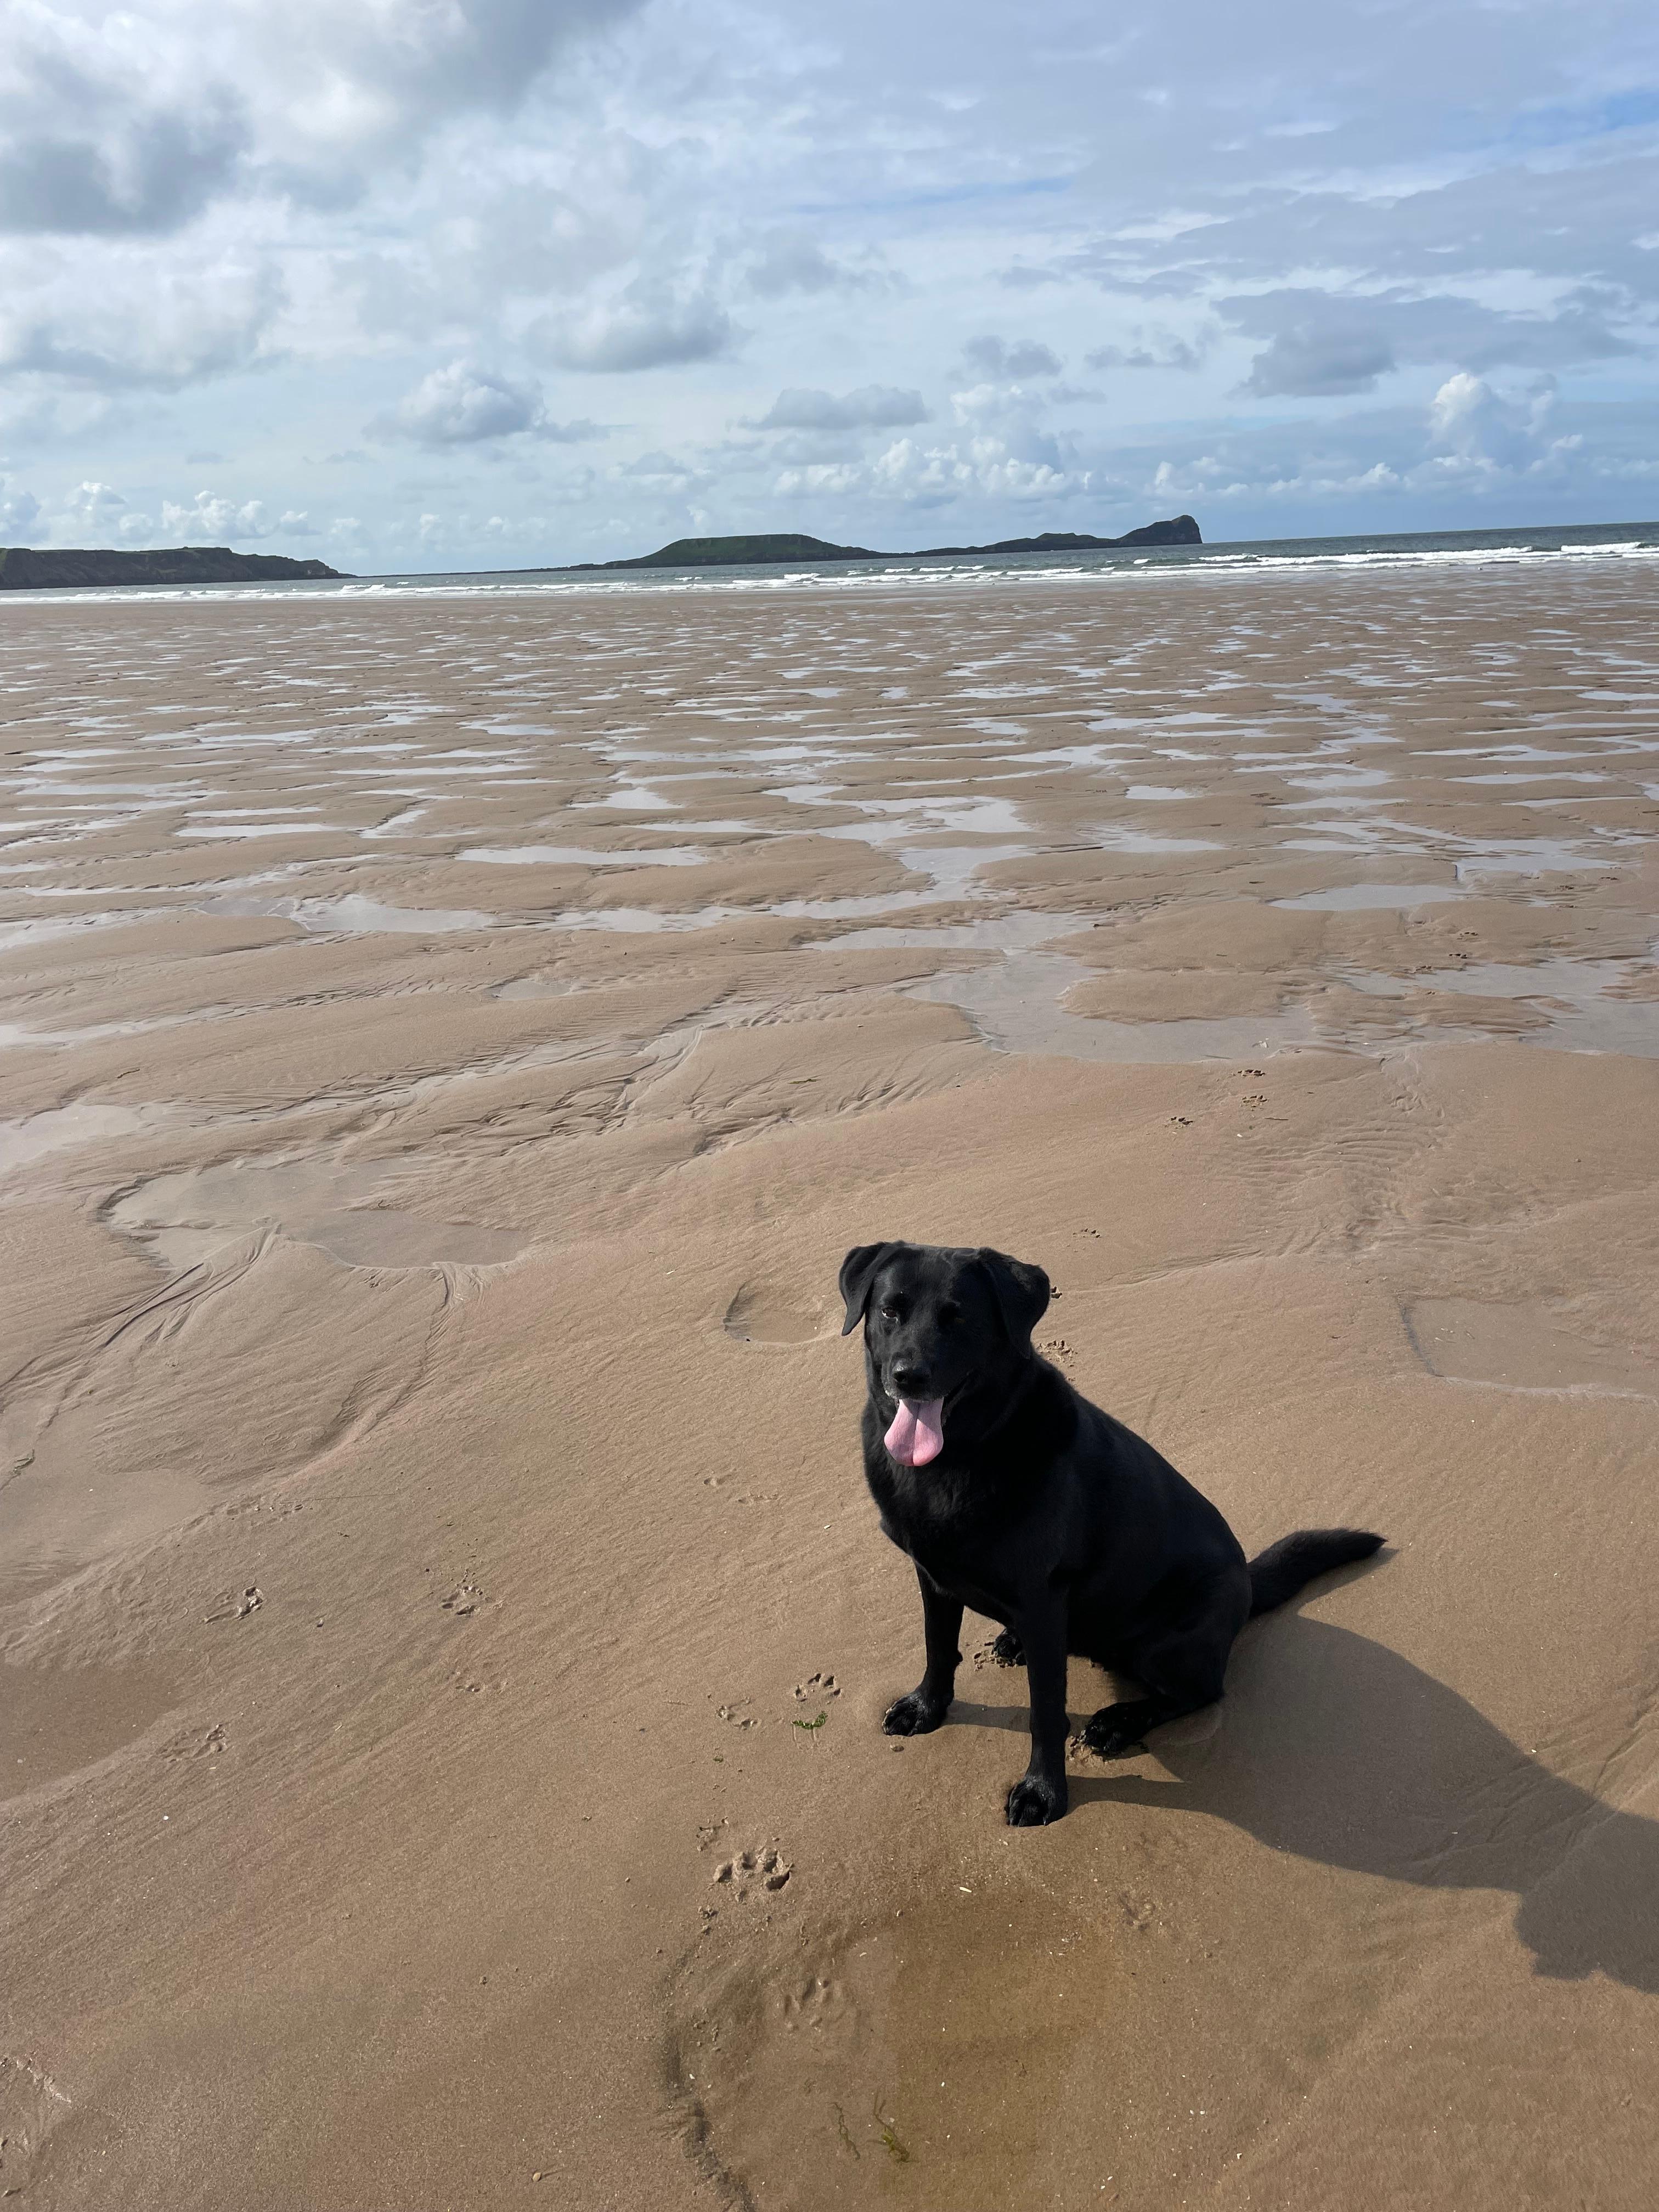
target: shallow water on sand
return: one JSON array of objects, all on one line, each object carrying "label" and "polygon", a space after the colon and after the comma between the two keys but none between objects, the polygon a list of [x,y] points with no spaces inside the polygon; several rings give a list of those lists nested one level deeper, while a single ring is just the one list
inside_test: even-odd
[{"label": "shallow water on sand", "polygon": [[[362,1100],[383,1138],[435,1083],[495,1095],[504,1067],[545,1064],[535,1032],[467,1043],[486,1003],[621,1057],[636,1115],[684,1047],[664,1054],[640,1000],[676,1006],[675,1038],[842,1018],[848,1006],[939,1008],[994,1052],[1153,1066],[1333,1050],[1381,1054],[1455,1038],[1650,1056],[1659,1050],[1651,931],[1624,915],[1620,886],[1652,850],[1658,733],[1644,588],[1612,567],[1571,579],[1389,575],[1360,600],[1328,586],[1210,585],[1202,600],[1097,599],[1028,584],[989,599],[896,590],[875,622],[866,603],[592,599],[554,629],[534,605],[10,608],[5,695],[19,742],[0,777],[0,963],[11,977],[7,1064],[33,1072],[0,1158],[13,1181],[50,1152],[118,1170],[123,1143],[214,1123],[217,1061],[256,1036],[316,1036],[275,1097],[234,1085],[240,1128],[251,1102],[278,1147]],[[250,1201],[225,1215],[355,1264],[368,1216],[321,1203],[261,1215]],[[506,1252],[507,1229],[395,1225],[381,1200],[382,1249],[418,1266]],[[149,1224],[141,1249],[181,1266],[208,1225]],[[353,1028],[390,1042],[380,1075],[353,1069]],[[156,1071],[131,1102],[112,1050]],[[1241,960],[1235,943],[1277,915],[1285,931]],[[79,686],[73,722],[54,714],[64,669]],[[392,970],[374,946],[403,939],[417,951]]]}]

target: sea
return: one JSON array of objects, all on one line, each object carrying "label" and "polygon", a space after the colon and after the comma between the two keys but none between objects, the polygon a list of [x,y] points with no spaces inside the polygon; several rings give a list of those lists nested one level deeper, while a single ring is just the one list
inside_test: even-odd
[{"label": "sea", "polygon": [[613,593],[852,590],[907,580],[969,587],[1033,578],[1138,580],[1216,577],[1249,572],[1344,573],[1448,567],[1461,569],[1552,562],[1659,562],[1659,521],[1270,539],[1033,555],[884,556],[854,562],[746,564],[684,569],[575,570],[565,568],[409,573],[318,580],[176,586],[155,585],[0,593],[0,602],[219,599],[471,597]]}]

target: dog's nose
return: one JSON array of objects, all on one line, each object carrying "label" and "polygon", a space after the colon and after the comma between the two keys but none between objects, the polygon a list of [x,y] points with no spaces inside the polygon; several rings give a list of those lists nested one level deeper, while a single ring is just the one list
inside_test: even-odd
[{"label": "dog's nose", "polygon": [[925,1389],[927,1379],[926,1370],[914,1361],[900,1360],[893,1364],[890,1371],[892,1385],[898,1395],[906,1397],[919,1397],[926,1395]]}]

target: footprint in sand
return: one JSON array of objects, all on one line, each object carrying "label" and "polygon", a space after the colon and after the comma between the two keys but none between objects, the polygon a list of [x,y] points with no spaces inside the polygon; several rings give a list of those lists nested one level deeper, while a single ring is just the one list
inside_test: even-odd
[{"label": "footprint in sand", "polygon": [[792,1345],[808,1342],[830,1333],[836,1318],[825,1304],[801,1300],[796,1292],[754,1280],[741,1285],[730,1300],[722,1323],[726,1334],[739,1342],[766,1345]]},{"label": "footprint in sand", "polygon": [[827,1973],[814,1973],[784,1989],[781,2008],[782,2024],[787,2032],[821,2030],[826,2026],[836,2024],[852,2010],[851,2001],[842,1987]]},{"label": "footprint in sand", "polygon": [[459,1619],[471,1616],[484,1601],[484,1593],[469,1579],[464,1578],[456,1589],[441,1601],[441,1607]]},{"label": "footprint in sand", "polygon": [[757,1720],[744,1713],[739,1705],[722,1705],[717,1708],[717,1715],[722,1721],[744,1730],[752,1729],[757,1725]]},{"label": "footprint in sand", "polygon": [[239,1595],[222,1596],[215,1610],[203,1618],[209,1622],[232,1619],[240,1620],[247,1618],[264,1604],[263,1594],[257,1585],[247,1585]]},{"label": "footprint in sand", "polygon": [[501,1676],[489,1681],[474,1678],[463,1668],[451,1669],[447,1680],[457,1692],[463,1694],[480,1695],[502,1692],[507,1688],[507,1677]]},{"label": "footprint in sand", "polygon": [[0,2054],[0,2196],[20,2197],[30,2179],[33,2158],[70,2108],[70,2100],[48,2073],[26,2056]]},{"label": "footprint in sand", "polygon": [[[755,1491],[735,1491],[730,1493],[730,1502],[738,1505],[762,1505],[776,1502],[780,1493]],[[713,1491],[720,1491],[734,1479],[730,1474],[703,1477],[702,1486]]]},{"label": "footprint in sand", "polygon": [[216,1723],[200,1736],[188,1731],[173,1739],[163,1748],[163,1755],[171,1758],[216,1757],[226,1749],[228,1741],[227,1731],[223,1723]]},{"label": "footprint in sand", "polygon": [[740,1901],[758,1892],[775,1893],[782,1891],[790,1881],[793,1869],[774,1844],[758,1844],[719,1864],[714,1878],[716,1886],[727,1887]]},{"label": "footprint in sand", "polygon": [[812,1674],[803,1683],[795,1686],[793,1695],[797,1702],[806,1703],[840,1697],[841,1690],[833,1674],[819,1672]]}]

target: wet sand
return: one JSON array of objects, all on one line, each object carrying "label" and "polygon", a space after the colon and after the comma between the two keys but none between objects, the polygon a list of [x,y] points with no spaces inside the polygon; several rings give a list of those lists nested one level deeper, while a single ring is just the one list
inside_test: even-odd
[{"label": "wet sand", "polygon": [[[1651,1506],[1659,1436],[1659,653],[1645,570],[1560,561],[1527,568],[732,592],[20,604],[0,607],[0,1280],[7,1381],[0,1415],[0,2187],[57,2208],[824,2207],[1647,2207],[1659,2185],[1651,2075],[1659,2029],[1659,1526]],[[1024,1675],[991,1664],[974,1618],[951,1724],[900,1747],[878,1724],[921,1666],[915,1582],[877,1530],[856,1461],[860,1354],[839,1338],[835,1270],[849,1244],[897,1234],[1010,1248],[1054,1278],[1042,1348],[1215,1496],[1251,1549],[1297,1524],[1352,1521],[1389,1532],[1384,1557],[1246,1632],[1224,1702],[1111,1766],[1079,1757],[1062,1824],[1009,1832],[1000,1801],[1024,1760]],[[1075,1663],[1079,1721],[1111,1686]]]}]

